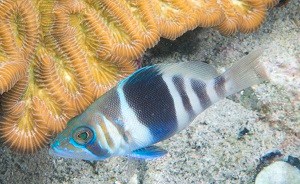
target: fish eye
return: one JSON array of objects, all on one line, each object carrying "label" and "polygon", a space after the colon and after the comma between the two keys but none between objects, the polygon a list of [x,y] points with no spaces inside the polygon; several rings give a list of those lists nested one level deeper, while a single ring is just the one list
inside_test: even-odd
[{"label": "fish eye", "polygon": [[93,139],[94,135],[93,131],[90,128],[86,127],[78,127],[80,128],[76,129],[73,135],[73,140],[74,138],[75,142],[81,145],[87,144],[88,143]]}]

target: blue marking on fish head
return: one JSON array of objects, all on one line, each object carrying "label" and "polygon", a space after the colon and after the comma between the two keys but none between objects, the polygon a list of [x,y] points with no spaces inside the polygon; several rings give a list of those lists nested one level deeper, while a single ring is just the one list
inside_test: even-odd
[{"label": "blue marking on fish head", "polygon": [[69,121],[66,128],[59,134],[57,136],[52,142],[50,146],[49,154],[53,156],[57,156],[65,158],[79,159],[86,160],[102,160],[111,156],[106,149],[103,149],[97,140],[97,135],[96,126],[95,122],[91,122],[91,118],[85,113],[75,117]]}]

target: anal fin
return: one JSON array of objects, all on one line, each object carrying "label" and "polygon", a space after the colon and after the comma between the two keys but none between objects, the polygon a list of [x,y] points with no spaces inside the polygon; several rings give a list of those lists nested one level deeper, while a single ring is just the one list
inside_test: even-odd
[{"label": "anal fin", "polygon": [[167,151],[159,147],[155,146],[151,146],[143,148],[136,150],[135,150],[130,154],[127,156],[139,159],[154,159],[159,158],[163,156],[167,153]]}]

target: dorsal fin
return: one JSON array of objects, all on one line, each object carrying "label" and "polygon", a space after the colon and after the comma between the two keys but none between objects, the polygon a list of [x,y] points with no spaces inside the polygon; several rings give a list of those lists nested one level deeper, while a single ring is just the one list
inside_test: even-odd
[{"label": "dorsal fin", "polygon": [[156,65],[150,65],[152,66],[147,66],[139,69],[132,74],[126,78],[120,81],[119,84],[120,85],[124,84],[125,82],[128,83],[134,83],[144,81],[150,80],[155,77],[156,77],[161,74],[159,70]]},{"label": "dorsal fin", "polygon": [[186,62],[173,63],[167,64],[158,64],[157,66],[164,75],[180,75],[184,77],[192,78],[197,79],[208,80],[216,77],[219,75],[215,68],[208,64],[201,62],[188,62],[184,61]]},{"label": "dorsal fin", "polygon": [[151,66],[147,66],[142,68],[138,70],[128,77],[122,80],[119,84],[121,84],[125,82],[130,83],[134,83],[144,81],[149,81],[149,80],[162,74],[162,75],[171,76],[179,75],[183,77],[191,78],[196,79],[200,79],[204,81],[209,80],[218,76],[219,75],[216,70],[215,68],[208,64],[201,62],[180,62],[178,63],[172,63],[156,64]]}]

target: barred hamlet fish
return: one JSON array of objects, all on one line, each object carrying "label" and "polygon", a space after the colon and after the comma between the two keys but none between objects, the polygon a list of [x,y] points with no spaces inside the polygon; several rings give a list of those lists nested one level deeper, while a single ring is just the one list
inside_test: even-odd
[{"label": "barred hamlet fish", "polygon": [[243,89],[268,79],[263,66],[258,59],[263,52],[260,48],[246,56],[224,73],[219,76],[214,68],[207,64],[199,62],[186,62],[167,64],[159,64],[142,68],[138,70],[130,76],[121,81],[113,88],[94,102],[82,113],[69,121],[65,130],[57,136],[51,144],[50,149],[50,154],[61,157],[88,160],[101,160],[115,156],[127,156],[142,159],[148,159],[160,157],[167,153],[165,150],[153,145],[172,136],[185,128],[202,112],[216,102]]}]

